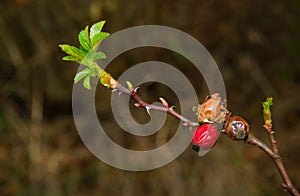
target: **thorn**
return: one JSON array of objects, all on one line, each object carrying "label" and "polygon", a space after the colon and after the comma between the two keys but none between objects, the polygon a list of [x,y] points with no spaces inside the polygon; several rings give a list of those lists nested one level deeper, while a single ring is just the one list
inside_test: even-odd
[{"label": "thorn", "polygon": [[271,131],[270,134],[274,135],[275,133],[275,131]]},{"label": "thorn", "polygon": [[140,108],[138,107],[142,107],[142,104],[140,103],[135,103],[135,105],[134,103],[135,107]]},{"label": "thorn", "polygon": [[147,106],[145,107],[147,112],[149,115],[150,116],[151,116],[150,111],[150,107]]},{"label": "thorn", "polygon": [[117,88],[113,89],[111,91],[112,93],[117,91]]},{"label": "thorn", "polygon": [[172,106],[169,108],[172,112],[174,110],[175,106]]},{"label": "thorn", "polygon": [[119,96],[123,93],[121,92],[119,92],[118,95]]},{"label": "thorn", "polygon": [[188,122],[184,122],[183,125],[184,126],[189,126],[189,123]]},{"label": "thorn", "polygon": [[169,108],[169,106],[167,102],[164,98],[160,97],[159,98],[159,99],[165,108]]},{"label": "thorn", "polygon": [[190,126],[189,129],[191,133],[193,133],[192,128],[194,127]]},{"label": "thorn", "polygon": [[194,127],[197,127],[201,124],[197,123],[192,123],[193,128]]},{"label": "thorn", "polygon": [[141,87],[136,87],[134,90],[135,93],[137,93],[137,90]]},{"label": "thorn", "polygon": [[198,107],[200,106],[194,106],[193,105],[192,110],[197,116],[198,111]]}]

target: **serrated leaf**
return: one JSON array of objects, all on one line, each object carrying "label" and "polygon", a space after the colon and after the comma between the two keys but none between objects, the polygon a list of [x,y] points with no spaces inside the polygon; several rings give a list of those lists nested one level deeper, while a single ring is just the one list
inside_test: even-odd
[{"label": "serrated leaf", "polygon": [[88,76],[86,76],[85,80],[84,78],[83,86],[87,89],[91,89],[90,82],[90,77]]},{"label": "serrated leaf", "polygon": [[77,48],[77,47],[66,44],[60,44],[59,46],[63,51],[71,56],[77,57],[77,58],[81,60],[86,56],[87,52],[85,50]]},{"label": "serrated leaf", "polygon": [[96,60],[101,59],[105,59],[106,57],[106,55],[102,52],[96,52],[95,54],[94,52],[93,59]]},{"label": "serrated leaf", "polygon": [[95,63],[93,63],[92,65],[91,63],[90,70],[90,76],[95,77],[97,74],[98,76],[99,71],[100,73],[102,69]]},{"label": "serrated leaf", "polygon": [[66,56],[62,58],[63,60],[68,61],[74,61],[80,63],[81,63],[81,60],[79,58],[72,56]]},{"label": "serrated leaf", "polygon": [[91,38],[91,44],[93,47],[98,44],[107,37],[109,36],[109,33],[105,32],[100,32],[96,34],[92,37]]},{"label": "serrated leaf", "polygon": [[100,33],[105,23],[105,21],[101,21],[97,23],[95,23],[95,24],[91,26],[90,31],[90,40],[92,40],[92,39],[96,34]]},{"label": "serrated leaf", "polygon": [[86,28],[80,32],[78,36],[80,44],[85,50],[89,51],[91,49],[90,45],[90,41],[88,33],[88,26],[86,26]]},{"label": "serrated leaf", "polygon": [[273,104],[273,98],[272,97],[268,97],[267,100],[267,101],[269,104],[269,106],[272,106]]},{"label": "serrated leaf", "polygon": [[89,71],[90,73],[89,68],[88,70],[87,68],[83,70],[76,74],[76,76],[74,78],[74,82],[75,84],[83,78],[88,75],[89,75]]}]

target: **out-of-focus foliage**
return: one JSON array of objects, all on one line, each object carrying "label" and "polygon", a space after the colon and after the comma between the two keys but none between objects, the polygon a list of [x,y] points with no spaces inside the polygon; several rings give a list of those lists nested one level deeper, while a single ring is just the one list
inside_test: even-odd
[{"label": "out-of-focus foliage", "polygon": [[[113,33],[119,30],[136,25],[155,24],[170,26],[186,32],[193,36],[207,48],[218,64],[226,85],[229,110],[248,119],[253,134],[266,139],[261,111],[261,102],[268,96],[274,97],[275,104],[272,108],[272,119],[284,163],[295,186],[300,187],[299,153],[300,145],[300,103],[300,55],[300,5],[297,0],[279,1],[207,1],[185,0],[181,1],[101,0],[63,0],[59,1],[41,0],[2,0],[0,6],[0,133],[0,191],[2,195],[172,195],[274,195],[283,195],[280,178],[271,160],[256,148],[221,137],[213,150],[201,159],[189,148],[178,159],[160,169],[144,172],[127,172],[111,167],[100,161],[88,151],[79,136],[74,125],[71,108],[72,80],[78,67],[74,62],[62,62],[63,54],[56,45],[63,43],[77,44],[78,32],[87,25],[105,19],[107,23],[103,30]],[[96,95],[96,106],[99,118],[108,135],[118,144],[131,149],[145,150],[154,148],[163,144],[172,137],[179,122],[170,116],[161,130],[148,138],[132,136],[121,129],[114,120],[110,106],[110,90],[99,86]],[[116,58],[107,68],[108,72],[117,78],[128,68],[134,64],[150,60],[162,61],[171,64],[186,74],[198,93],[200,101],[207,96],[208,90],[199,72],[184,58],[167,50],[158,48],[139,48],[125,53]],[[163,97],[178,109],[180,108],[175,95],[168,87],[153,83],[148,83],[141,86],[139,92],[146,101],[151,102],[157,101],[157,97]],[[133,106],[130,110],[138,122],[147,122],[148,115]],[[80,35],[81,45],[86,50],[90,47],[83,39],[87,36],[85,29]]]}]

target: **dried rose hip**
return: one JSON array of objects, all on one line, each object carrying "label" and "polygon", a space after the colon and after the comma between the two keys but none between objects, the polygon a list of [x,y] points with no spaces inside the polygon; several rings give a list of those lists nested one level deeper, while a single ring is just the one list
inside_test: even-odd
[{"label": "dried rose hip", "polygon": [[249,133],[249,126],[246,120],[241,117],[236,115],[233,115],[229,117],[224,127],[227,135],[230,139],[237,140],[243,140],[247,138]]},{"label": "dried rose hip", "polygon": [[199,152],[199,156],[202,156],[208,152],[215,144],[218,138],[219,134],[219,132],[215,126],[211,124],[202,124],[196,128],[192,136],[192,140],[193,148],[195,151]]},{"label": "dried rose hip", "polygon": [[201,104],[199,104],[198,109],[198,121],[201,123],[213,123],[222,124],[226,121],[227,115],[228,117],[229,112],[226,108],[226,99],[222,98],[220,94],[216,93],[213,94],[207,97],[207,99]]}]

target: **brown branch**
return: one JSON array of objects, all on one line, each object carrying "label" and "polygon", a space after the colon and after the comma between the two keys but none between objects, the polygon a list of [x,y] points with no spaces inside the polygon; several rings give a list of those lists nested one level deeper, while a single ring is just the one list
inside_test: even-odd
[{"label": "brown branch", "polygon": [[274,153],[265,143],[254,136],[250,133],[249,134],[247,138],[246,137],[245,143],[252,145],[253,145],[259,148],[272,158],[273,160],[278,159],[280,159],[280,156]]},{"label": "brown branch", "polygon": [[272,124],[270,123],[271,124],[266,123],[265,126],[266,129],[268,133],[269,138],[273,151],[279,158],[277,159],[273,159],[274,162],[283,180],[283,188],[287,191],[292,195],[300,195],[296,188],[292,183],[283,164],[282,160],[279,153],[279,150],[276,139],[275,138],[275,133],[272,129]]},{"label": "brown branch", "polygon": [[[245,143],[256,146],[268,155],[274,162],[284,182],[283,186],[284,190],[288,191],[292,195],[299,196],[299,193],[295,187],[292,183],[286,171],[281,158],[279,154],[277,143],[274,136],[274,132],[272,130],[272,126],[271,121],[265,121],[265,127],[268,133],[272,148],[268,147],[265,143],[254,136],[250,132],[244,141]],[[135,107],[144,107],[148,113],[150,109],[159,111],[166,112],[174,116],[180,120],[183,121],[185,126],[199,126],[199,123],[190,120],[173,110],[164,99],[161,99],[163,106],[159,106],[147,103],[148,102],[143,101],[141,97],[137,93],[135,88],[134,90],[132,86],[129,82],[129,87],[127,88],[118,83],[115,89],[117,91],[128,95],[132,97],[136,102]]]},{"label": "brown branch", "polygon": [[298,196],[300,195],[298,191],[294,185],[292,183],[288,175],[281,159],[281,158],[279,159],[273,159],[274,163],[275,163],[278,170],[284,182],[283,184],[283,188],[287,191],[292,195]]},{"label": "brown branch", "polygon": [[271,107],[273,104],[273,98],[269,97],[264,103],[263,101],[263,109],[264,123],[264,127],[266,131],[268,134],[269,140],[271,144],[272,150],[279,158],[276,159],[272,159],[274,162],[280,174],[283,181],[283,188],[287,191],[292,195],[300,195],[298,191],[294,186],[291,181],[283,164],[282,160],[280,156],[279,150],[276,139],[275,138],[275,133],[272,129]]},{"label": "brown branch", "polygon": [[[273,137],[272,140],[274,143],[272,143],[272,148],[274,148],[274,144],[276,144],[276,150],[273,149],[273,150],[269,148],[266,144],[251,134],[249,134],[247,140],[246,138],[245,143],[256,146],[262,150],[268,155],[269,155],[275,164],[284,182],[283,187],[286,191],[288,191],[291,195],[298,196],[299,196],[299,193],[296,188],[292,183],[286,171],[281,158],[279,154],[277,143],[274,137],[272,136]],[[271,132],[270,132],[273,136],[275,134]]]}]

